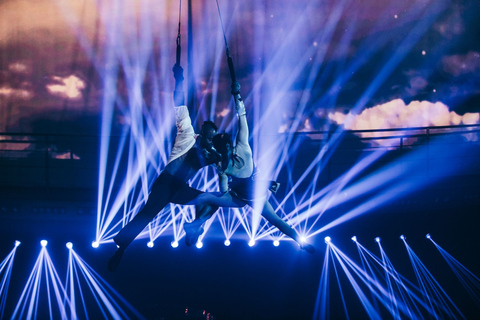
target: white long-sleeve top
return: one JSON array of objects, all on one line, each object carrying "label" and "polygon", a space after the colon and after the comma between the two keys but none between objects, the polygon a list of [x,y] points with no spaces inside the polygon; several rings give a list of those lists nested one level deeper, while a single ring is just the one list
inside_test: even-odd
[{"label": "white long-sleeve top", "polygon": [[188,108],[185,106],[174,107],[175,113],[177,132],[173,148],[168,160],[167,165],[174,160],[180,157],[190,150],[195,144],[198,134],[195,134],[191,121],[189,114]]}]

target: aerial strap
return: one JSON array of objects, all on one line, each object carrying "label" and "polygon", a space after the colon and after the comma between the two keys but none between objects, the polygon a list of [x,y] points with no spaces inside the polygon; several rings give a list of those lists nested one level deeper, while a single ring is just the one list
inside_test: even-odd
[{"label": "aerial strap", "polygon": [[176,40],[176,64],[179,65],[180,65],[181,47],[181,32],[180,34],[181,26],[181,0],[180,0],[179,11],[179,17],[178,28],[178,32]]},{"label": "aerial strap", "polygon": [[178,32],[176,42],[176,62],[174,65],[172,70],[174,74],[175,83],[174,96],[174,102],[176,107],[180,106],[185,105],[185,100],[183,88],[183,82],[184,78],[183,73],[183,69],[180,64],[181,48],[180,19],[181,21],[181,0],[180,1],[179,17]]},{"label": "aerial strap", "polygon": [[232,82],[233,83],[237,82],[236,81],[236,78],[234,69],[233,65],[233,61],[230,55],[229,49],[227,43],[227,41],[224,28],[221,14],[218,2],[218,0],[216,0],[217,7],[219,15],[221,25],[225,43],[228,65]]}]

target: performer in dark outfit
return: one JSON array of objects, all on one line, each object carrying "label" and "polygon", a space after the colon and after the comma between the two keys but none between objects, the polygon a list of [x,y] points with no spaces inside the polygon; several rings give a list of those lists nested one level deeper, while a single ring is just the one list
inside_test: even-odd
[{"label": "performer in dark outfit", "polygon": [[[235,99],[235,105],[238,118],[238,133],[236,139],[236,144],[234,147],[230,134],[217,134],[213,139],[213,143],[216,150],[222,155],[222,159],[217,165],[217,169],[219,176],[220,193],[204,193],[199,195],[192,203],[214,205],[224,207],[242,207],[248,204],[253,208],[255,202],[260,201],[263,203],[262,216],[275,226],[282,232],[297,242],[303,250],[312,253],[315,251],[314,247],[310,244],[301,241],[300,237],[297,232],[277,215],[267,198],[267,189],[275,193],[278,187],[278,183],[272,181],[256,183],[256,171],[253,164],[252,150],[248,142],[249,134],[245,107],[240,95],[240,85],[236,80],[232,85],[232,93]],[[204,212],[199,214],[192,223],[184,224],[185,232],[195,235],[189,238],[189,241],[196,241],[203,232],[201,225],[213,215],[213,213]],[[263,185],[265,189],[264,192],[256,192],[254,188]]]},{"label": "performer in dark outfit", "polygon": [[[173,68],[175,82],[174,96],[177,133],[171,155],[165,168],[154,183],[152,187],[146,204],[128,224],[114,237],[114,241],[117,245],[118,249],[109,261],[107,268],[111,271],[115,270],[119,263],[125,250],[135,238],[148,224],[168,203],[187,204],[203,192],[190,187],[187,183],[200,168],[219,162],[220,156],[212,147],[212,140],[218,129],[212,121],[204,121],[199,135],[195,135],[188,110],[184,103],[183,80],[183,69],[177,62]],[[216,206],[200,205],[196,209],[196,215],[212,215],[219,208]]]}]

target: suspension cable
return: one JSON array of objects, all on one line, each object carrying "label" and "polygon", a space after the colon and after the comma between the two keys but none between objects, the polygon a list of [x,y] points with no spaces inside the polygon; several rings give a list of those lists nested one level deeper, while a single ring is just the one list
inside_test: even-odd
[{"label": "suspension cable", "polygon": [[181,47],[181,32],[180,34],[181,28],[181,0],[180,0],[179,11],[179,17],[178,28],[178,32],[176,40],[176,46],[177,44],[176,51],[176,64],[179,65],[180,65]]},{"label": "suspension cable", "polygon": [[218,0],[216,0],[217,7],[219,15],[221,25],[224,38],[225,45],[228,64],[229,69],[232,82],[235,82],[236,80],[235,72],[234,70],[233,61],[230,55],[225,32],[223,24],[223,22],[219,6]]}]

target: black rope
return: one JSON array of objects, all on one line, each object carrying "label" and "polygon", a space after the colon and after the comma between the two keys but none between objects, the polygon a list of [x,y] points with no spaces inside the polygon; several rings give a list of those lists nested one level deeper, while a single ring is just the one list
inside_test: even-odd
[{"label": "black rope", "polygon": [[219,15],[221,25],[224,38],[225,45],[228,64],[229,69],[232,82],[236,82],[236,78],[234,69],[233,62],[232,58],[231,58],[224,29],[223,22],[219,6],[218,0],[216,0],[217,7]]},{"label": "black rope", "polygon": [[177,44],[176,51],[176,64],[179,65],[180,65],[181,47],[181,32],[180,34],[181,26],[181,0],[180,0],[179,11],[179,17],[178,28],[178,32],[176,40],[176,46]]}]

